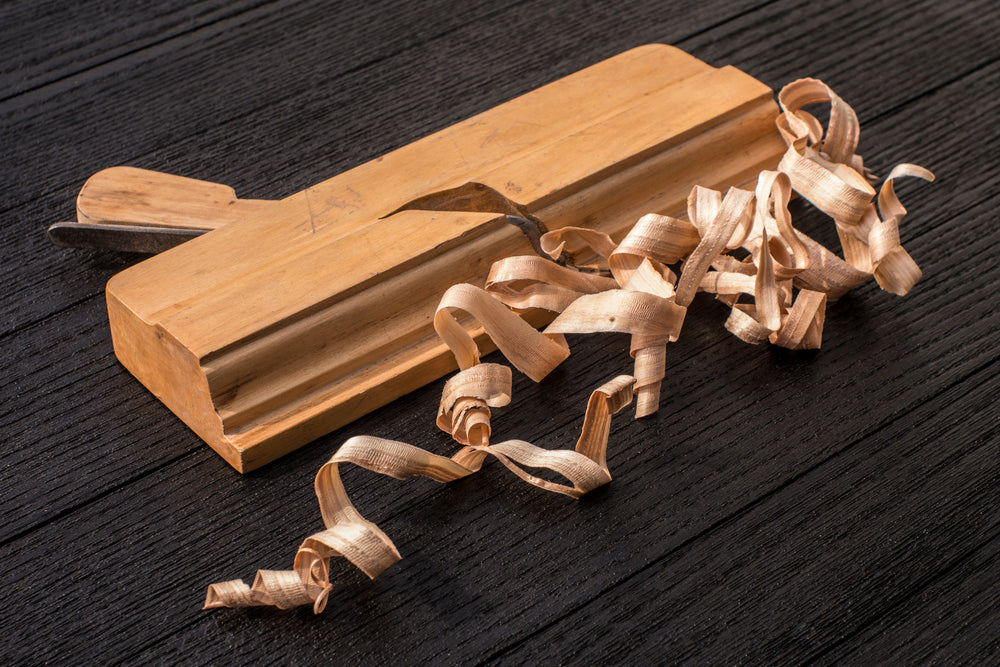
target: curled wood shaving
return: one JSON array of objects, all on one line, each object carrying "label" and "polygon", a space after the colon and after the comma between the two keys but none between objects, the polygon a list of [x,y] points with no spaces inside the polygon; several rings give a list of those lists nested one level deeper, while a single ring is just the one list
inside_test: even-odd
[{"label": "curled wood shaving", "polygon": [[561,258],[568,257],[571,264],[578,269],[601,269],[606,268],[608,257],[617,245],[606,233],[591,229],[569,226],[554,231],[548,232],[540,239],[540,246],[544,254],[557,261]]},{"label": "curled wood shaving", "polygon": [[[612,480],[605,458],[611,416],[632,401],[634,378],[621,375],[593,391],[588,403],[581,434],[574,450],[547,450],[520,440],[510,440],[490,446],[486,429],[473,438],[463,435],[469,444],[450,459],[405,443],[368,436],[355,436],[346,441],[316,475],[315,489],[326,529],[307,537],[296,554],[292,570],[280,571],[259,570],[251,587],[239,580],[210,585],[203,608],[273,605],[282,608],[312,604],[315,614],[323,611],[332,587],[329,581],[329,558],[341,555],[373,578],[401,558],[391,540],[374,524],[364,519],[350,502],[339,475],[339,464],[348,462],[397,479],[423,475],[439,482],[451,482],[479,471],[485,457],[491,454],[519,477],[537,487],[576,498]],[[499,406],[510,398],[510,372],[475,367],[459,374],[446,386],[439,415],[448,414],[448,423],[455,419],[454,408],[464,397]],[[557,484],[531,474],[525,468],[543,468],[562,475],[570,484]]]},{"label": "curled wood shaving", "polygon": [[510,308],[519,312],[532,309],[541,309],[560,313],[571,303],[584,294],[590,294],[614,288],[616,284],[614,280],[591,273],[585,273],[560,266],[539,256],[515,256],[495,262],[492,266],[485,285],[487,291]]},{"label": "curled wood shaving", "polygon": [[490,407],[503,407],[510,402],[512,376],[509,367],[497,364],[484,363],[475,365],[453,376],[445,385],[439,407],[437,421],[437,426],[462,445],[473,446],[488,444],[491,432],[490,421]]},{"label": "curled wood shaving", "polygon": [[723,200],[719,201],[719,193],[696,185],[689,199],[689,214],[693,223],[701,232],[701,240],[684,262],[683,270],[678,283],[675,300],[678,305],[686,307],[691,303],[702,279],[718,255],[728,247],[738,247],[738,242],[732,245],[731,240],[740,232],[750,218],[753,202],[753,193],[732,187]]},{"label": "curled wood shaving", "polygon": [[[396,210],[419,209],[488,212],[502,215],[525,231],[537,255],[506,258],[493,264],[484,289],[463,283],[446,290],[434,316],[434,328],[453,353],[461,370],[444,385],[436,425],[462,447],[451,459],[403,443],[365,435],[348,439],[317,474],[315,485],[325,529],[304,540],[289,571],[259,571],[251,587],[238,580],[209,586],[205,608],[271,605],[283,608],[311,604],[318,614],[330,596],[329,558],[342,555],[372,578],[400,558],[395,546],[376,525],[364,519],[350,503],[339,476],[339,463],[349,463],[399,479],[420,475],[445,483],[476,473],[490,455],[532,486],[577,498],[612,479],[605,459],[611,416],[637,397],[636,418],[656,412],[666,367],[666,345],[679,339],[687,311],[698,291],[710,293],[731,308],[724,327],[749,344],[769,343],[792,349],[815,349],[821,346],[826,305],[872,276],[884,290],[904,296],[920,278],[920,269],[900,244],[899,225],[906,213],[895,191],[895,180],[902,177],[935,178],[928,170],[907,163],[894,167],[877,193],[870,183],[874,179],[857,153],[859,126],[855,111],[821,81],[803,78],[781,90],[778,128],[788,147],[776,171],[761,171],[753,191],[731,188],[726,194],[696,185],[688,196],[687,220],[656,214],[644,215],[618,244],[604,232],[573,226],[551,231],[526,208],[484,184],[471,183],[411,201]],[[517,439],[491,444],[491,410],[510,403],[512,375],[508,366],[480,363],[480,351],[469,328],[478,324],[514,366],[538,382],[570,354],[564,333],[620,332],[630,334],[635,376],[618,376],[590,394],[580,437],[574,450],[547,450]],[[843,259],[793,227],[788,205],[793,189],[835,220]],[[535,308],[559,314],[542,333],[528,325],[518,314]],[[803,107],[815,103],[831,104],[827,129]],[[568,483],[549,482],[527,470],[541,468],[560,474]]]},{"label": "curled wood shaving", "polygon": [[[871,176],[856,151],[860,131],[857,117],[853,109],[822,82],[814,79],[802,79],[785,86],[778,97],[783,111],[777,121],[778,128],[789,147],[779,165],[779,171],[787,174],[794,189],[835,220],[848,267],[841,266],[834,255],[828,256],[815,247],[817,274],[805,277],[807,287],[828,293],[829,297],[835,299],[873,274],[882,289],[904,296],[920,278],[920,270],[899,243],[898,224],[906,212],[895,195],[893,181],[900,176],[914,176],[930,181],[935,178],[930,171],[914,165],[902,164],[897,166],[883,184],[879,197],[880,218],[873,202],[875,191],[867,181]],[[825,134],[815,117],[802,109],[806,104],[830,102],[830,122]]]},{"label": "curled wood shaving", "polygon": [[473,338],[454,316],[452,311],[464,311],[475,318],[500,350],[512,364],[535,381],[539,381],[543,378],[569,355],[569,349],[563,336],[542,334],[483,290],[468,284],[459,284],[448,289],[442,298],[434,318],[434,328],[455,355],[459,368],[465,370],[479,363],[480,352]]},{"label": "curled wood shaving", "polygon": [[907,252],[901,247],[898,228],[900,222],[906,213],[894,190],[894,179],[907,176],[915,177],[930,181],[934,181],[934,175],[929,171],[919,166],[908,164],[900,164],[895,167],[887,178],[880,191],[878,202],[881,218],[872,218],[872,225],[868,235],[868,242],[871,254],[870,259],[875,279],[883,289],[904,296],[921,277],[921,271]]}]

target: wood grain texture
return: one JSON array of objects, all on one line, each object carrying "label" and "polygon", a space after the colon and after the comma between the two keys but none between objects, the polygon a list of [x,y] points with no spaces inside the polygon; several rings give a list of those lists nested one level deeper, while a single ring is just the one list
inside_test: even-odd
[{"label": "wood grain texture", "polygon": [[223,23],[263,2],[209,0],[176,6],[155,2],[80,2],[69,5],[59,2],[5,3],[0,9],[0,42],[10,47],[0,70],[0,89],[6,99],[104,65],[131,53],[213,24]]},{"label": "wood grain texture", "polygon": [[[904,13],[888,4],[778,2],[735,5],[634,3],[628,12],[604,3],[467,4],[460,14],[385,5],[333,13],[321,3],[262,3],[243,22],[217,22],[128,52],[25,92],[0,94],[0,133],[9,158],[3,165],[0,332],[0,433],[1,615],[9,620],[0,653],[8,662],[208,661],[236,663],[282,656],[300,662],[457,662],[613,659],[732,662],[995,662],[998,646],[996,356],[997,132],[990,123],[1000,72],[999,13],[992,3],[916,3]],[[335,447],[356,432],[401,438],[444,454],[450,450],[430,424],[440,385],[429,386],[244,478],[207,450],[114,361],[100,297],[105,280],[135,258],[51,249],[40,234],[46,223],[72,215],[74,194],[88,174],[115,162],[169,171],[233,185],[240,197],[277,198],[616,52],[651,41],[673,42],[714,65],[733,64],[774,86],[805,74],[822,77],[860,112],[865,162],[884,174],[896,159],[921,163],[938,173],[938,183],[900,188],[910,214],[900,232],[926,277],[905,300],[866,285],[830,309],[822,351],[797,357],[745,346],[721,329],[725,310],[697,299],[682,340],[670,347],[664,409],[649,421],[615,421],[609,451],[612,485],[579,503],[546,496],[492,464],[477,478],[442,487],[424,479],[403,483],[345,470],[351,499],[393,538],[405,559],[373,582],[344,566],[325,615],[263,611],[198,612],[206,583],[287,566],[299,540],[319,524],[310,480]],[[515,377],[514,402],[495,417],[495,432],[552,446],[574,442],[588,391],[629,366],[626,339],[577,336],[568,364],[540,386]],[[52,24],[35,61],[56,63],[76,48],[70,25]],[[795,219],[811,234],[823,222],[799,202]]]},{"label": "wood grain texture", "polygon": [[[530,644],[520,644],[511,651],[516,660],[603,660],[625,652],[705,663],[720,662],[735,653],[750,662],[806,662],[838,649],[838,642],[886,615],[905,614],[910,597],[1000,535],[990,496],[995,486],[994,442],[1000,434],[1000,425],[990,411],[1000,381],[995,360],[906,415],[860,439],[840,446],[836,453],[694,540],[663,555],[538,633]],[[583,619],[594,606],[610,611],[607,643],[589,644]],[[912,522],[914,504],[920,508],[923,521]],[[952,448],[939,447],[941,440],[956,443]]]}]

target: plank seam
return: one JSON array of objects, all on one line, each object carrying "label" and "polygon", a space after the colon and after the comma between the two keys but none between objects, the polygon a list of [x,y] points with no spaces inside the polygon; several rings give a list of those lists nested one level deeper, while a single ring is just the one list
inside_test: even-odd
[{"label": "plank seam", "polygon": [[[67,76],[42,86],[25,91],[0,100],[0,111],[13,111],[37,102],[29,99],[25,105],[19,105],[10,110],[2,108],[12,102],[20,102],[24,96],[48,96],[45,89],[50,87],[67,88],[76,84],[71,80],[79,78],[83,79],[87,74],[102,68],[110,69],[111,65],[117,61],[131,58],[143,61],[149,58],[142,57],[146,51],[154,50],[171,42],[189,40],[198,32],[215,30],[221,23],[240,23],[242,18],[259,10],[270,3],[266,2],[226,18],[173,36],[85,69],[76,74]],[[432,36],[412,43],[344,70],[329,80],[334,81],[345,76],[377,64],[381,61],[396,57],[425,44],[437,41],[475,22],[490,19],[534,0],[516,0],[497,10],[487,12]],[[257,111],[295,96],[294,93],[257,107],[212,127],[220,126],[243,118]],[[162,144],[150,153],[163,149]],[[198,136],[200,131],[188,136]],[[294,2],[286,2],[282,4],[294,4]],[[156,57],[155,52],[148,57]],[[53,93],[61,92],[56,89]]]},{"label": "plank seam", "polygon": [[924,98],[934,94],[949,86],[957,84],[963,79],[970,77],[978,73],[995,65],[1000,62],[1000,58],[996,58],[983,62],[980,65],[924,90],[912,97],[906,99],[874,115],[865,121],[866,125],[901,112],[908,106]]},{"label": "plank seam", "polygon": [[16,328],[0,333],[0,342],[16,334],[24,332],[30,329],[43,324],[47,321],[65,312],[80,306],[83,304],[103,295],[103,289],[102,291],[85,296],[59,308],[43,316],[19,325]]},{"label": "plank seam", "polygon": [[740,12],[716,23],[694,32],[677,41],[674,45],[678,46],[682,43],[696,38],[702,35],[722,27],[729,23],[736,21],[779,1],[780,0],[768,0],[752,7],[750,7]]},{"label": "plank seam", "polygon": [[75,505],[63,509],[43,519],[38,523],[17,532],[0,540],[0,549],[10,544],[25,537],[31,533],[80,510],[122,489],[127,486],[197,453],[200,448],[185,452],[160,463],[122,482],[106,487],[95,495]]},{"label": "plank seam", "polygon": [[183,38],[194,32],[209,28],[218,23],[229,21],[243,14],[257,10],[262,6],[273,2],[276,0],[263,0],[235,13],[219,17],[207,23],[203,23],[137,47],[122,52],[113,57],[102,60],[85,67],[33,86],[4,97],[0,97],[0,106],[10,101],[25,95],[29,95],[43,89],[48,86],[57,85],[84,74],[92,70],[102,68],[120,59],[125,59],[174,40]]}]

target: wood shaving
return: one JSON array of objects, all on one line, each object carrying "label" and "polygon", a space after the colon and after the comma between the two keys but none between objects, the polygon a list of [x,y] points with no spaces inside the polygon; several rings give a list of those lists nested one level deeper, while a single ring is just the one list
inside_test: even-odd
[{"label": "wood shaving", "polygon": [[[492,455],[522,479],[541,488],[577,498],[611,480],[605,457],[611,416],[632,401],[634,378],[620,375],[593,392],[588,403],[581,435],[574,450],[547,450],[517,439],[488,445],[488,404],[501,405],[510,400],[510,369],[492,364],[480,364],[460,373],[449,381],[439,412],[439,423],[451,432],[455,424],[467,423],[459,439],[470,443],[449,459],[408,444],[369,436],[355,436],[346,441],[316,475],[315,489],[326,529],[307,537],[297,552],[292,571],[258,571],[252,587],[239,580],[209,585],[204,608],[271,605],[283,608],[311,604],[316,613],[323,611],[332,587],[329,581],[329,558],[342,555],[372,579],[401,558],[393,543],[376,525],[364,519],[349,500],[339,474],[339,463],[350,463],[398,479],[422,475],[439,482],[451,482],[479,471],[486,456]],[[556,484],[531,474],[523,468],[545,468],[564,476],[571,484]],[[467,419],[471,411],[478,411],[479,418]]]},{"label": "wood shaving", "polygon": [[[525,208],[485,185],[473,183],[408,202],[398,209],[456,210],[500,213],[524,231],[538,255],[506,258],[493,264],[484,288],[462,283],[445,291],[434,317],[434,328],[453,353],[460,370],[444,387],[435,423],[462,448],[450,459],[402,442],[367,436],[350,437],[320,470],[314,484],[325,528],[304,540],[289,571],[259,571],[250,587],[239,579],[210,585],[204,608],[272,605],[283,609],[308,604],[321,613],[330,595],[329,563],[332,556],[343,556],[372,578],[401,558],[391,540],[352,506],[339,476],[339,464],[350,463],[400,480],[417,475],[447,483],[476,473],[490,455],[531,485],[575,498],[612,480],[606,459],[611,416],[637,398],[636,418],[656,412],[666,365],[666,346],[679,338],[688,309],[698,291],[709,293],[731,308],[724,327],[745,342],[811,350],[821,347],[826,305],[873,276],[883,290],[905,296],[921,277],[920,269],[900,244],[899,225],[906,213],[895,191],[895,180],[906,176],[934,180],[930,171],[908,163],[895,166],[876,194],[871,175],[856,151],[860,131],[855,111],[820,80],[804,79],[788,84],[779,94],[778,128],[788,147],[776,171],[760,172],[754,191],[732,188],[723,193],[696,185],[688,197],[688,220],[655,214],[643,215],[619,243],[600,231],[573,226],[550,231]],[[512,365],[536,382],[547,375],[571,353],[563,334],[618,332],[630,334],[634,376],[620,375],[593,391],[587,404],[581,435],[574,449],[550,450],[517,439],[491,444],[491,410],[510,403],[512,376],[507,366],[481,362],[475,327],[481,327]],[[834,219],[844,257],[838,256],[793,227],[788,205],[793,190]],[[542,333],[519,316],[534,309],[558,314]],[[816,103],[830,103],[828,128],[802,107]],[[545,469],[560,475],[569,483],[554,483],[526,470]]]}]

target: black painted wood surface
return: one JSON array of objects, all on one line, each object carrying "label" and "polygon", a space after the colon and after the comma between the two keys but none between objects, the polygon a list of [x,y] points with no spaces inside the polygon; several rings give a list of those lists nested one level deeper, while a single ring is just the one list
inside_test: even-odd
[{"label": "black painted wood surface", "polygon": [[[606,3],[593,2],[333,3],[316,2],[67,3],[18,1],[0,6],[0,223],[0,363],[0,612],[4,663],[155,662],[567,662],[831,663],[996,662],[1000,651],[1000,437],[997,289],[1000,272],[999,188],[1000,11],[993,0],[838,3],[806,0]],[[349,468],[344,480],[359,509],[391,535],[405,558],[373,582],[343,562],[334,562],[334,593],[326,611],[200,610],[207,583],[288,567],[300,539],[321,525],[311,485],[314,473],[344,439],[359,432],[401,439],[444,454],[452,449],[431,423],[442,383],[434,383],[254,473],[240,477],[150,395],[114,360],[102,294],[107,278],[142,257],[52,248],[42,234],[48,223],[73,217],[74,196],[88,175],[121,163],[227,183],[243,197],[282,197],[582,67],[648,41],[675,44],[713,65],[733,64],[774,87],[803,76],[821,77],[858,110],[862,125],[861,153],[879,174],[901,161],[921,163],[939,175],[936,184],[903,183],[903,243],[925,271],[922,283],[903,299],[866,284],[829,309],[822,351],[797,355],[741,343],[722,329],[726,311],[706,298],[695,301],[680,342],[670,346],[662,409],[651,419],[615,418],[609,452],[613,483],[577,502],[526,486],[496,463],[469,479],[445,487],[424,479],[400,482]],[[552,447],[573,445],[589,390],[631,366],[624,336],[573,337],[571,359],[540,385],[516,378],[513,404],[495,417],[495,432]],[[828,222],[797,201],[796,224],[829,243],[836,239]]]}]

